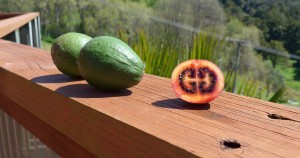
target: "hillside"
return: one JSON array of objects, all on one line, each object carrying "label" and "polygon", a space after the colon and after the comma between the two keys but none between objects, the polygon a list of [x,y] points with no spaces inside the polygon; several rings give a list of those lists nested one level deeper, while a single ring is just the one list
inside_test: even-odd
[{"label": "hillside", "polygon": [[[300,0],[287,0],[285,1],[279,0],[219,0],[223,5],[229,19],[236,18],[243,22],[246,25],[255,25],[264,33],[260,40],[263,46],[281,50],[293,54],[300,55]],[[300,61],[298,61],[293,65],[296,69],[296,73],[293,79],[300,80]]]}]

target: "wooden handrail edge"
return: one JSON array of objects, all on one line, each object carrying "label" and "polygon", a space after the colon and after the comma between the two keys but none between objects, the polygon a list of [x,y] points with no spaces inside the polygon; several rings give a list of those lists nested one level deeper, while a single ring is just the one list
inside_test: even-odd
[{"label": "wooden handrail edge", "polygon": [[1,38],[14,31],[27,23],[40,15],[39,14],[38,12],[31,12],[29,13],[21,14],[16,16],[1,20],[0,21],[0,38]]}]

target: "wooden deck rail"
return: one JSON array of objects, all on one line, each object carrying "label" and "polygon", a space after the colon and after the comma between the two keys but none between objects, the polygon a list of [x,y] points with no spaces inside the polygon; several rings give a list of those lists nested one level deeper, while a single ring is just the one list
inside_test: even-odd
[{"label": "wooden deck rail", "polygon": [[204,157],[294,157],[300,154],[300,110],[282,105],[224,92],[215,100],[206,105],[193,105],[185,103],[176,97],[172,91],[170,84],[170,79],[145,74],[140,84],[132,88],[115,93],[103,92],[90,87],[84,80],[75,80],[60,73],[53,64],[49,52],[39,49],[0,40],[0,108],[14,118],[62,157]]},{"label": "wooden deck rail", "polygon": [[20,14],[14,13],[16,14],[9,13],[11,14],[0,14],[0,38],[1,38],[18,43],[19,43],[31,46],[41,48],[41,37],[40,20],[39,13],[35,12],[31,12],[31,13]]},{"label": "wooden deck rail", "polygon": [[2,19],[0,23],[0,38],[1,38],[17,29],[26,24],[30,21],[39,16],[39,13],[28,13],[24,14],[2,14],[0,17],[4,17],[7,19]]},{"label": "wooden deck rail", "polygon": [[[32,157],[39,158],[57,158],[58,156],[50,149],[46,146],[21,125],[14,120],[14,119],[10,117],[4,112],[0,108],[0,158],[28,158]],[[33,13],[26,13],[25,14],[19,13],[0,13],[0,30],[1,34],[0,38],[18,43],[40,48],[41,46],[41,39],[40,20],[39,13]]]}]

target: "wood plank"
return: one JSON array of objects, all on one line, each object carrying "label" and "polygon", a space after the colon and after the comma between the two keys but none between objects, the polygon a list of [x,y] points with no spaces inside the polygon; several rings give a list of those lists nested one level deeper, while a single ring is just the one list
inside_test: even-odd
[{"label": "wood plank", "polygon": [[15,16],[9,18],[3,19],[0,22],[0,38],[1,38],[10,33],[14,31],[27,23],[40,15],[39,14],[38,12],[30,12],[32,13],[27,13]]},{"label": "wood plank", "polygon": [[3,110],[8,114],[14,117],[15,120],[23,125],[37,137],[40,138],[43,142],[47,142],[47,146],[59,153],[61,157],[96,157],[96,156],[92,154],[82,147],[75,143],[66,136],[59,132],[58,131],[27,111],[19,105],[12,100],[0,94],[0,105]]},{"label": "wood plank", "polygon": [[[62,155],[62,151],[54,148],[60,148],[69,152],[73,150],[71,146],[77,146],[76,150],[83,153],[88,151],[91,155],[109,157],[119,157],[125,155],[131,157],[192,157],[196,156],[203,157],[293,157],[300,154],[300,113],[299,109],[225,92],[215,100],[206,105],[192,105],[179,100],[172,91],[169,79],[146,74],[139,85],[116,93],[110,93],[97,90],[91,87],[83,80],[75,80],[60,73],[52,63],[49,52],[0,40],[0,93],[2,98],[6,98],[16,105],[8,108],[0,103],[0,107],[16,119],[23,111],[29,117],[23,120],[23,124],[31,127],[37,124],[35,131],[41,140]],[[238,142],[241,146],[234,149],[223,146],[224,141]],[[291,119],[285,120],[268,118],[268,114],[276,114]],[[36,130],[40,127],[50,127],[51,132]],[[57,143],[57,139],[62,141],[66,139],[65,143]],[[228,145],[234,147],[235,143],[224,143]]]}]

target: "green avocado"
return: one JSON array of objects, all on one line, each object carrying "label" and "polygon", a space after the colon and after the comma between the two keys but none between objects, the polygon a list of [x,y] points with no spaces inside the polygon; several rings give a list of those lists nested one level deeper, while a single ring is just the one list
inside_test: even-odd
[{"label": "green avocado", "polygon": [[112,91],[124,89],[137,85],[141,80],[143,76],[144,64],[137,54],[127,44],[120,40],[116,38],[108,36],[102,36],[91,39],[88,43],[87,42],[81,50],[80,55],[78,59],[79,68],[82,75],[85,80],[92,86],[97,88],[101,90],[105,90]]},{"label": "green avocado", "polygon": [[73,32],[69,32],[58,37],[53,44],[51,48],[51,56],[54,63],[58,69],[60,71],[64,74],[68,75],[69,76],[77,78],[81,78],[82,77],[79,70],[77,62],[77,60],[79,56],[81,48],[90,40],[92,39],[92,38],[86,35],[79,33]]}]

